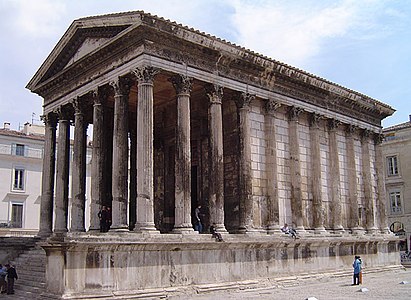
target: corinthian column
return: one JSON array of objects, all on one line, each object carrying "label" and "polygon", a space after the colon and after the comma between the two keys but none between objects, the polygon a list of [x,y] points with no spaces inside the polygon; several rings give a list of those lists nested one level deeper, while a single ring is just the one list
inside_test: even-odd
[{"label": "corinthian column", "polygon": [[91,192],[90,215],[90,226],[89,230],[99,230],[100,226],[99,222],[98,213],[101,208],[102,202],[105,196],[103,175],[104,171],[104,102],[107,96],[107,92],[97,89],[92,92],[93,104],[93,135],[92,150],[91,173]]},{"label": "corinthian column", "polygon": [[70,146],[69,142],[70,134],[70,121],[67,113],[61,106],[57,111],[59,116],[58,139],[57,157],[56,178],[55,212],[54,233],[57,234],[65,234],[68,230],[68,198],[69,176],[69,156]]},{"label": "corinthian column", "polygon": [[224,172],[223,149],[223,137],[222,114],[222,107],[223,87],[218,85],[214,85],[208,89],[207,94],[210,102],[209,111],[209,122],[210,144],[210,177],[209,175],[210,182],[209,186],[210,192],[209,202],[210,208],[210,224],[215,223],[218,231],[222,233],[226,231],[224,223]]},{"label": "corinthian column", "polygon": [[40,210],[40,217],[39,236],[49,236],[52,232],[53,210],[55,168],[56,136],[57,119],[55,114],[50,113],[41,117],[45,125],[45,139],[43,160],[42,183],[42,188]]},{"label": "corinthian column", "polygon": [[250,233],[255,231],[253,223],[253,199],[252,190],[251,157],[251,144],[250,123],[249,114],[251,101],[254,100],[255,96],[247,93],[240,93],[235,100],[237,106],[239,119],[239,146],[240,162],[239,183],[240,205],[240,218],[239,231],[242,233]]},{"label": "corinthian column", "polygon": [[357,196],[358,196],[357,189],[358,189],[357,182],[356,165],[355,160],[354,137],[356,127],[352,125],[348,125],[346,131],[346,149],[347,153],[348,191],[348,195],[350,206],[350,211],[349,226],[353,234],[362,234],[364,229],[360,226],[359,221],[358,201]]},{"label": "corinthian column", "polygon": [[131,71],[137,76],[138,86],[137,122],[137,170],[138,174],[137,183],[136,223],[134,231],[141,232],[156,232],[154,221],[154,209],[153,204],[154,199],[153,180],[153,140],[154,136],[153,111],[154,98],[153,93],[153,86],[154,76],[160,71],[152,67],[144,66]]},{"label": "corinthian column", "polygon": [[180,233],[193,232],[191,221],[191,157],[190,134],[190,95],[192,87],[192,79],[183,75],[177,75],[171,78],[171,79],[177,94],[177,111],[176,146],[175,169],[175,222],[173,232]]},{"label": "corinthian column", "polygon": [[70,231],[75,232],[85,232],[85,201],[86,179],[86,137],[87,125],[84,119],[84,107],[79,98],[72,101],[75,112],[75,120],[73,153],[72,172],[71,218]]},{"label": "corinthian column", "polygon": [[378,220],[380,232],[387,234],[391,232],[388,227],[388,223],[386,213],[386,200],[385,196],[386,194],[384,178],[384,169],[382,147],[382,143],[384,138],[384,134],[374,134],[375,152],[375,160],[377,179],[377,200],[376,200],[378,216]]},{"label": "corinthian column", "polygon": [[335,119],[328,119],[329,140],[330,170],[331,194],[331,206],[330,204],[331,211],[332,223],[332,227],[334,231],[343,232],[344,230],[342,223],[341,197],[340,186],[340,176],[339,159],[339,155],[337,141],[337,136],[336,131],[341,122]]},{"label": "corinthian column", "polygon": [[376,233],[377,229],[375,225],[375,218],[374,213],[375,211],[373,198],[372,194],[371,175],[370,150],[369,152],[370,130],[363,130],[361,136],[362,165],[363,183],[364,191],[366,222],[366,227],[367,233]]},{"label": "corinthian column", "polygon": [[118,78],[117,80],[110,83],[114,90],[114,116],[113,139],[113,161],[112,184],[112,193],[113,197],[112,204],[112,222],[111,229],[119,231],[128,231],[127,217],[128,201],[128,97],[130,86],[126,80]]},{"label": "corinthian column", "polygon": [[310,131],[311,165],[312,171],[311,181],[312,191],[313,201],[312,199],[313,209],[312,211],[313,215],[313,224],[315,233],[325,233],[324,222],[322,194],[321,162],[320,144],[319,137],[319,124],[321,116],[315,113],[310,115]]},{"label": "corinthian column", "polygon": [[279,220],[278,186],[277,171],[277,158],[276,135],[275,116],[275,112],[281,105],[277,102],[271,99],[266,102],[265,108],[266,112],[265,119],[265,131],[267,135],[266,161],[267,167],[267,198],[268,216],[267,233],[272,234],[281,233],[280,229]]},{"label": "corinthian column", "polygon": [[296,229],[300,232],[304,232],[303,210],[301,188],[301,168],[300,163],[299,142],[298,117],[303,110],[300,108],[293,106],[289,108],[289,130],[290,166],[291,188],[291,202],[292,222],[296,225]]}]

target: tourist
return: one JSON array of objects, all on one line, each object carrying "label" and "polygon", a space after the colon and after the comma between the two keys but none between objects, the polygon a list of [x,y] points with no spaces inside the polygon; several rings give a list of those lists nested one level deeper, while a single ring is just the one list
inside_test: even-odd
[{"label": "tourist", "polygon": [[201,216],[201,205],[198,205],[195,209],[195,231],[199,231],[197,232],[202,233],[203,229],[203,227],[201,221],[200,214]]},{"label": "tourist", "polygon": [[6,293],[7,291],[6,281],[7,269],[4,265],[3,267],[1,263],[0,265],[0,292],[2,293]]},{"label": "tourist", "polygon": [[291,228],[289,228],[287,223],[285,223],[283,227],[282,226],[281,231],[292,236],[295,240],[297,237],[297,233],[295,229]]},{"label": "tourist", "polygon": [[210,227],[210,234],[211,232],[213,239],[214,237],[216,241],[221,242],[223,241],[222,235],[218,232],[217,231],[216,225],[214,222]]},{"label": "tourist", "polygon": [[108,212],[106,206],[102,206],[102,208],[99,212],[98,215],[100,222],[100,232],[107,232],[108,230]]},{"label": "tourist", "polygon": [[360,256],[355,256],[355,259],[353,265],[354,272],[353,279],[353,285],[359,285],[360,283],[360,275],[362,262]]},{"label": "tourist", "polygon": [[7,294],[14,294],[14,281],[18,279],[17,273],[14,267],[9,264],[6,264],[7,272]]}]

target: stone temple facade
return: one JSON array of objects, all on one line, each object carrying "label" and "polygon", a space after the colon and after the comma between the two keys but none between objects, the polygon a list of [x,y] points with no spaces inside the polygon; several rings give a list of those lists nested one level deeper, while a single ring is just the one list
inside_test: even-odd
[{"label": "stone temple facade", "polygon": [[[316,273],[351,272],[352,256],[359,253],[370,271],[399,265],[397,242],[387,228],[381,147],[381,120],[395,112],[390,106],[316,76],[193,29],[139,11],[84,18],[74,21],[26,87],[44,98],[44,120],[46,127],[46,142],[43,169],[40,230],[39,235],[47,238],[43,246],[47,254],[46,278],[48,292],[67,298],[80,298],[92,295],[116,298],[167,293],[189,288],[206,289],[211,286],[256,285],[286,276]],[[214,222],[226,241],[218,244],[207,234],[199,234],[193,230],[194,207],[202,204],[203,222],[206,227]],[[86,130],[93,132],[91,184],[91,201],[85,201]],[[98,212],[103,204],[112,208],[112,225],[109,233],[99,233]],[[293,224],[301,238],[294,241],[280,232],[280,228],[284,223]],[[68,150],[70,138],[74,138],[74,155],[70,158]],[[89,211],[90,226],[86,228],[85,211]],[[70,128],[73,124],[74,136],[70,137]],[[68,173],[72,175],[70,190]]]}]

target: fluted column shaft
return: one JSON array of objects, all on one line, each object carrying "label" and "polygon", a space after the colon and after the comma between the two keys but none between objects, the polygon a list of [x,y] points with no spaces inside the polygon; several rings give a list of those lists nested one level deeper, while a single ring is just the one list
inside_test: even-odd
[{"label": "fluted column shaft", "polygon": [[72,186],[71,209],[71,218],[70,231],[75,232],[85,232],[85,207],[86,175],[86,134],[87,126],[84,119],[84,109],[78,97],[72,102],[75,110],[75,120],[73,153],[72,172]]},{"label": "fluted column shaft", "polygon": [[277,158],[276,135],[275,112],[281,105],[270,98],[265,105],[266,114],[265,117],[265,131],[267,135],[266,161],[267,167],[267,206],[268,210],[267,223],[267,232],[270,234],[281,233],[279,222],[279,206],[278,197]]},{"label": "fluted column shaft", "polygon": [[137,124],[137,171],[139,175],[137,179],[137,184],[136,225],[133,231],[144,232],[156,231],[154,220],[154,209],[153,168],[154,164],[153,159],[153,140],[154,136],[153,111],[153,104],[154,100],[153,91],[153,85],[154,77],[159,71],[151,67],[141,67],[133,71],[137,78],[138,84]]},{"label": "fluted column shaft", "polygon": [[375,159],[377,179],[377,200],[376,200],[378,216],[379,228],[381,233],[389,233],[388,223],[387,219],[386,210],[386,192],[384,178],[384,166],[383,159],[382,144],[384,137],[382,134],[374,134],[375,150]]},{"label": "fluted column shaft", "polygon": [[369,151],[370,132],[367,130],[363,130],[361,136],[361,142],[362,164],[363,184],[364,192],[364,196],[366,220],[366,229],[368,233],[374,233],[378,230],[375,225],[375,218],[374,214],[375,210],[373,198],[372,193],[371,174],[370,149]]},{"label": "fluted column shaft", "polygon": [[303,212],[302,198],[301,187],[301,167],[300,163],[299,142],[298,117],[301,113],[302,109],[295,107],[290,107],[289,114],[289,131],[290,165],[291,189],[291,200],[292,222],[300,232],[306,230],[304,229]]},{"label": "fluted column shaft", "polygon": [[42,188],[40,210],[40,215],[39,236],[48,236],[52,233],[53,219],[53,209],[55,170],[56,141],[56,136],[57,118],[52,112],[42,117],[45,124],[45,139],[43,159],[42,184]]},{"label": "fluted column shaft", "polygon": [[112,193],[113,197],[112,204],[112,223],[111,228],[114,230],[128,231],[127,208],[128,210],[128,104],[129,84],[123,79],[118,78],[117,80],[110,83],[110,84],[114,89],[114,116],[113,139],[113,161],[112,184]]},{"label": "fluted column shaft", "polygon": [[136,128],[132,128],[130,134],[130,175],[129,198],[129,229],[133,231],[136,221],[136,204],[137,192],[136,188],[137,184],[137,157],[136,159],[137,151],[137,143]]},{"label": "fluted column shaft", "polygon": [[312,176],[311,177],[312,194],[313,200],[312,199],[313,208],[312,212],[313,216],[313,226],[316,233],[325,232],[324,223],[323,206],[322,195],[321,160],[320,146],[319,135],[319,124],[321,117],[320,115],[314,113],[310,115],[310,131],[311,167]]},{"label": "fluted column shaft", "polygon": [[90,230],[100,230],[100,224],[98,216],[98,212],[100,211],[104,197],[104,182],[103,178],[104,168],[104,132],[103,134],[104,126],[104,100],[107,94],[97,90],[92,93],[94,103],[93,104],[93,136],[92,151],[91,174],[91,193],[90,216]]},{"label": "fluted column shaft", "polygon": [[209,89],[207,94],[210,102],[209,111],[209,123],[210,145],[210,194],[209,198],[210,214],[210,224],[215,223],[218,231],[226,231],[224,223],[224,173],[223,138],[222,107],[223,87],[216,85]]},{"label": "fluted column shaft", "polygon": [[235,100],[238,109],[239,125],[239,144],[240,162],[239,183],[240,205],[240,218],[239,231],[242,233],[252,232],[254,228],[253,219],[253,199],[252,190],[251,157],[251,144],[250,121],[249,114],[251,101],[255,98],[255,96],[247,93],[240,93]]},{"label": "fluted column shaft", "polygon": [[340,184],[340,175],[339,158],[339,154],[337,142],[337,129],[340,124],[339,120],[331,119],[328,122],[329,144],[330,166],[331,198],[331,202],[330,209],[332,221],[332,227],[334,231],[344,231],[342,224],[342,216]]},{"label": "fluted column shaft", "polygon": [[69,180],[69,153],[70,123],[69,119],[63,108],[58,109],[59,119],[58,135],[57,156],[56,181],[55,213],[54,228],[54,232],[58,234],[65,233],[68,231],[68,202]]},{"label": "fluted column shaft", "polygon": [[346,130],[346,141],[347,161],[348,191],[348,195],[350,206],[350,219],[349,226],[354,234],[360,233],[363,229],[359,222],[358,201],[357,197],[358,195],[357,188],[358,190],[357,182],[356,165],[355,160],[354,137],[355,131],[355,127],[349,124]]},{"label": "fluted column shaft", "polygon": [[190,96],[192,85],[192,79],[183,75],[175,75],[171,80],[176,90],[177,96],[177,116],[175,169],[175,222],[173,232],[189,232],[193,231],[191,220],[191,156],[190,133]]}]

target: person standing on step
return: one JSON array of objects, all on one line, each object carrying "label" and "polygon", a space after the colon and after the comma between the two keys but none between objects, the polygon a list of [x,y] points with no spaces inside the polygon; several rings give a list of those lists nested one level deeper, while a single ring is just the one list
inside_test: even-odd
[{"label": "person standing on step", "polygon": [[14,294],[14,281],[18,279],[18,276],[14,266],[9,265],[11,264],[6,264],[7,272],[7,294]]},{"label": "person standing on step", "polygon": [[355,256],[355,259],[353,263],[354,274],[353,277],[353,285],[359,285],[360,283],[360,278],[361,266],[362,260],[361,262],[360,256]]},{"label": "person standing on step", "polygon": [[195,231],[199,231],[197,232],[202,233],[203,229],[200,216],[201,216],[201,205],[198,205],[195,209]]},{"label": "person standing on step", "polygon": [[1,264],[0,265],[0,292],[2,293],[6,293],[7,291],[7,287],[6,282],[7,268]]}]

